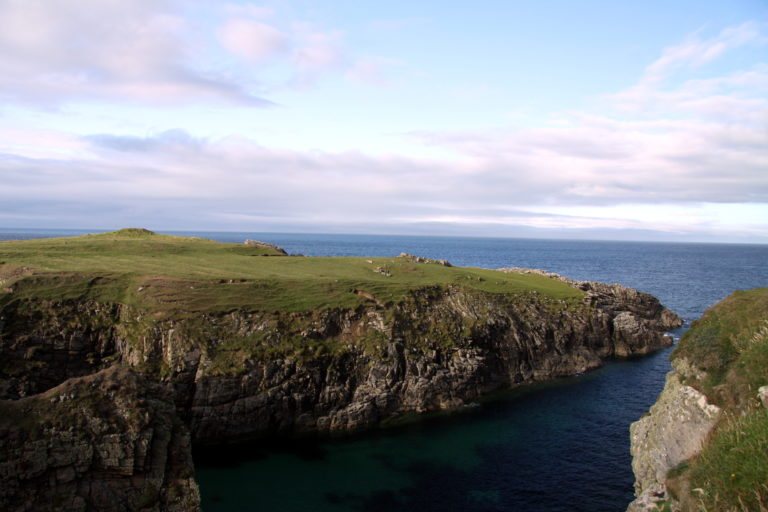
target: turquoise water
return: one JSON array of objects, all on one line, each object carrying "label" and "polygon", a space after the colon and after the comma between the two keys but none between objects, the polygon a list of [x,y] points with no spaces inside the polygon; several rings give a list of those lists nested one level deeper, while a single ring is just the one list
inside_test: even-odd
[{"label": "turquoise water", "polygon": [[[375,431],[343,439],[288,439],[195,451],[197,474],[205,512],[230,511],[427,512],[436,511],[623,511],[633,495],[628,426],[646,412],[663,386],[670,349],[643,358],[612,362],[597,371],[503,396],[460,414],[432,418],[402,427]],[[689,322],[699,317],[705,309],[734,290],[768,285],[768,246],[430,237],[248,233],[178,233],[235,242],[250,238],[276,243],[292,253],[314,255],[393,256],[403,251],[432,258],[446,258],[456,265],[492,268],[511,266],[542,268],[575,278],[625,284],[653,294]],[[0,239],[78,234],[83,231],[0,231]]]}]

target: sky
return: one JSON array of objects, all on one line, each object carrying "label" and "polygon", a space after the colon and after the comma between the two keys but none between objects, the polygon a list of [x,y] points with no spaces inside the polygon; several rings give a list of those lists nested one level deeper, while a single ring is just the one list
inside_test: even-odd
[{"label": "sky", "polygon": [[768,243],[768,2],[764,0],[691,0],[627,2],[587,0],[510,0],[458,1],[275,0],[262,2],[205,0],[0,0],[0,227],[114,229],[131,226],[158,230],[353,233]]}]

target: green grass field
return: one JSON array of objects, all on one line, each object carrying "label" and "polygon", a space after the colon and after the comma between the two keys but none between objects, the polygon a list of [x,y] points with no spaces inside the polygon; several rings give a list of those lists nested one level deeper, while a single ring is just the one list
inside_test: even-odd
[{"label": "green grass field", "polygon": [[672,357],[685,357],[697,367],[707,372],[707,378],[702,382],[690,383],[700,389],[718,405],[730,408],[738,408],[753,399],[757,387],[768,384],[768,288],[758,288],[753,290],[737,291],[706,312],[703,317],[692,324],[691,328],[682,338]]},{"label": "green grass field", "polygon": [[161,309],[196,311],[223,311],[237,309],[298,311],[330,307],[351,307],[367,301],[386,303],[402,299],[409,291],[428,286],[455,286],[492,293],[513,294],[533,292],[556,299],[581,298],[582,292],[559,281],[536,275],[509,274],[487,269],[448,267],[431,263],[413,263],[404,258],[296,257],[281,255],[274,249],[217,242],[209,240],[156,234],[141,229],[127,229],[114,232],[73,237],[0,242],[0,304],[14,298],[38,298],[59,299],[89,298]]}]

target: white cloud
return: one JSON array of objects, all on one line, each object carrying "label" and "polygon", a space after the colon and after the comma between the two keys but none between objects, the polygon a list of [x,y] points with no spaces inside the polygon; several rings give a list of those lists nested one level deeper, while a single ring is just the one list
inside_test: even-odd
[{"label": "white cloud", "polygon": [[295,48],[292,56],[292,60],[297,70],[297,84],[304,85],[312,83],[322,74],[330,70],[340,68],[344,63],[344,54],[341,43],[341,33],[337,31],[320,31],[310,24],[306,23],[295,23],[293,29],[296,40]]},{"label": "white cloud", "polygon": [[[543,127],[461,132],[425,132],[412,134],[418,141],[443,148],[454,157],[436,160],[344,153],[295,151],[266,148],[244,137],[208,141],[175,129],[146,137],[101,134],[75,140],[52,132],[45,133],[45,151],[34,144],[34,133],[0,132],[1,217],[28,212],[29,217],[85,209],[115,219],[132,209],[144,209],[164,218],[188,218],[208,222],[273,218],[286,223],[309,219],[317,225],[387,225],[451,223],[466,226],[496,226],[511,225],[556,228],[654,229],[668,231],[739,231],[768,239],[768,220],[753,215],[768,204],[768,63],[724,74],[698,73],[696,79],[669,81],[671,74],[720,57],[744,44],[766,44],[761,27],[744,24],[707,40],[698,37],[664,52],[637,85],[607,98],[593,111],[560,115],[559,122]],[[87,56],[72,55],[73,41],[66,50],[25,63],[20,56],[42,51],[81,23],[72,12],[42,19],[39,33],[10,32],[0,35],[0,49],[16,43],[22,50],[0,58],[0,64],[20,76],[37,76],[39,92],[62,98],[81,90],[126,97],[170,97],[187,94],[237,94],[236,83],[211,81],[182,66],[185,51],[178,42],[185,22],[166,13],[161,16],[138,1],[127,8],[125,18],[148,22],[134,28],[147,36],[123,49],[116,49],[127,28],[115,40],[105,37],[105,49],[86,49]],[[300,23],[282,31],[255,18],[263,14],[229,12],[219,34],[230,51],[255,62],[283,54],[299,84],[307,84],[347,64],[341,34]],[[380,57],[358,58],[346,74],[359,80],[382,82],[382,69],[396,64]],[[35,13],[20,2],[6,3],[13,15]],[[157,44],[158,53],[141,62],[151,40]],[[107,58],[110,48],[120,53],[119,66]],[[0,77],[0,92],[8,92],[8,76]],[[93,28],[82,36],[85,43],[94,40]],[[103,2],[117,11],[124,4]],[[49,82],[40,74],[45,67]]]},{"label": "white cloud", "polygon": [[392,85],[393,81],[390,77],[391,69],[403,64],[399,61],[383,57],[375,56],[366,56],[359,59],[353,63],[345,75],[352,80],[367,84],[385,87]]},{"label": "white cloud", "polygon": [[321,79],[333,74],[380,85],[388,81],[385,69],[395,62],[381,57],[355,56],[346,49],[342,32],[306,22],[293,22],[277,15],[271,8],[249,3],[220,3],[213,0],[186,2],[178,0],[0,0],[0,102],[48,109],[83,102],[161,106],[197,103],[273,106],[263,93],[313,86]]},{"label": "white cloud", "polygon": [[664,51],[662,57],[648,67],[646,75],[637,85],[604,99],[603,108],[587,113],[572,113],[562,122],[547,128],[505,129],[484,132],[452,133],[414,133],[420,140],[474,159],[476,183],[465,190],[486,194],[486,199],[498,201],[492,190],[481,191],[482,186],[508,192],[508,202],[519,206],[566,205],[573,207],[587,205],[615,206],[625,204],[675,204],[768,202],[768,66],[764,63],[723,75],[706,74],[695,79],[672,81],[666,79],[672,73],[688,66],[711,61],[744,44],[765,45],[768,40],[758,25],[752,23],[729,29],[708,40],[697,38]]},{"label": "white cloud", "polygon": [[767,25],[748,22],[738,26],[725,28],[715,36],[705,39],[696,34],[681,44],[667,48],[663,52],[661,57],[648,66],[637,84],[610,97],[613,107],[622,112],[651,118],[670,117],[672,113],[718,120],[736,119],[740,123],[751,117],[753,121],[764,122],[760,115],[768,103],[768,70],[765,62],[756,64],[750,69],[744,69],[717,76],[710,75],[693,79],[680,79],[689,68],[696,68],[715,61],[726,53],[750,45],[763,48],[768,43]]},{"label": "white cloud", "polygon": [[[0,172],[5,182],[0,194],[0,215],[26,211],[24,205],[38,205],[29,215],[49,211],[52,219],[67,212],[91,209],[104,217],[123,219],[123,209],[149,208],[162,218],[188,218],[207,225],[225,221],[235,228],[250,220],[288,227],[291,223],[317,226],[381,226],[436,225],[483,226],[490,230],[512,225],[552,229],[652,229],[669,232],[741,231],[768,238],[768,218],[743,218],[768,203],[768,159],[764,151],[729,149],[732,140],[743,137],[739,132],[725,134],[715,126],[700,128],[663,123],[627,126],[597,117],[581,123],[582,133],[548,130],[471,139],[468,150],[457,134],[447,142],[471,156],[448,160],[409,159],[392,155],[374,157],[354,152],[338,153],[310,152],[269,149],[241,137],[212,140],[198,139],[178,129],[147,137],[96,135],[81,139],[74,158],[50,156],[26,157],[10,155],[0,156]],[[71,152],[72,140],[62,139],[59,143]],[[730,211],[741,212],[718,221],[718,215]],[[722,172],[723,161],[730,160],[729,172]],[[750,208],[732,208],[735,203],[751,204]],[[726,153],[712,159],[711,151]],[[25,148],[16,144],[18,154]]]},{"label": "white cloud", "polygon": [[32,104],[53,105],[74,100],[125,100],[157,102],[182,101],[194,99],[223,100],[255,104],[268,104],[228,78],[203,71],[197,65],[188,38],[194,31],[175,0],[56,0],[1,0],[0,5],[0,90],[0,96],[9,101]]},{"label": "white cloud", "polygon": [[287,49],[287,37],[280,31],[266,24],[248,19],[237,18],[228,20],[218,31],[218,37],[224,47],[231,52],[239,57],[249,61],[258,63]]},{"label": "white cloud", "polygon": [[747,22],[738,26],[725,28],[717,36],[707,39],[701,39],[697,33],[683,43],[665,49],[661,57],[647,67],[640,83],[652,83],[663,79],[679,68],[700,66],[716,59],[729,50],[739,47],[752,42],[765,42],[765,37],[761,31],[762,27],[755,22]]},{"label": "white cloud", "polygon": [[466,184],[465,192],[474,191],[499,204],[601,204],[605,205],[644,202],[717,202],[768,201],[768,146],[765,133],[745,126],[676,120],[650,122],[594,118],[581,120],[577,127],[491,132],[480,138],[477,134],[463,135],[423,134],[426,140],[472,157],[475,169],[473,182]]},{"label": "white cloud", "polygon": [[[343,72],[348,67],[341,33],[306,23],[295,23],[282,28],[270,20],[271,10],[257,5],[218,4],[212,0],[189,3],[178,0],[0,0],[0,99],[10,103],[50,107],[78,101],[138,102],[163,105],[190,102],[223,102],[266,106],[272,103],[260,96],[261,91],[295,85],[310,85],[329,71]],[[264,83],[266,74],[263,66],[273,61],[279,65],[277,76],[272,69],[269,83]],[[243,63],[221,58],[225,52]]]}]

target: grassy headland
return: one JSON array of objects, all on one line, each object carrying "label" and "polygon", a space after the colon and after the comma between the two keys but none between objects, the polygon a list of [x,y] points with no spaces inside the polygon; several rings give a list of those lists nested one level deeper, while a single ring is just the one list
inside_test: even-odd
[{"label": "grassy headland", "polygon": [[723,408],[721,419],[711,433],[700,454],[671,471],[670,489],[692,509],[714,511],[768,511],[768,410],[762,406],[757,398],[759,387],[768,385],[768,287],[745,291],[738,291],[706,312],[684,336],[672,358],[684,357],[697,368],[704,371],[701,379],[689,378],[685,383],[701,390],[711,402]]},{"label": "grassy headland", "polygon": [[332,307],[351,307],[370,301],[386,303],[400,300],[411,290],[428,286],[454,286],[497,294],[517,294],[535,292],[554,299],[573,299],[581,297],[582,292],[559,281],[536,275],[510,274],[484,269],[447,267],[439,264],[413,262],[406,258],[297,257],[285,256],[275,248],[216,242],[205,239],[155,234],[146,230],[131,228],[113,232],[73,237],[0,242],[0,304],[16,298],[71,299],[92,299],[160,310],[171,310],[193,312],[208,311],[213,312],[240,309],[270,311],[302,311]]}]

